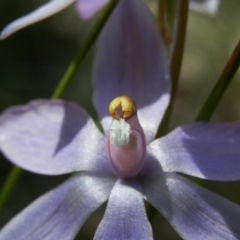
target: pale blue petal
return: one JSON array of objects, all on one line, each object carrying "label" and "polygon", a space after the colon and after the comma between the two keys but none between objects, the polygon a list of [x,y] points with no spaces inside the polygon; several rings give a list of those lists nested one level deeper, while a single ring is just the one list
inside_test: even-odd
[{"label": "pale blue petal", "polygon": [[131,180],[119,180],[115,185],[111,193],[105,214],[99,226],[95,235],[94,240],[104,240],[102,239],[111,240],[153,240],[152,232],[150,224],[147,218],[146,213],[144,206],[143,197],[141,191],[141,187],[138,182]]},{"label": "pale blue petal", "polygon": [[190,3],[190,8],[196,11],[203,13],[208,14],[213,16],[217,14],[220,3],[220,0],[191,0]]},{"label": "pale blue petal", "polygon": [[156,140],[148,146],[148,153],[158,160],[163,170],[169,172],[179,172],[205,179],[225,181],[231,181],[240,179],[240,123],[195,123],[183,126],[176,129],[165,137]]},{"label": "pale blue petal", "polygon": [[115,180],[110,178],[103,178],[87,175],[78,175],[68,180],[68,181],[37,199],[34,202],[21,212],[0,231],[0,239],[3,240],[73,240],[80,228],[91,213],[107,200],[114,184]]},{"label": "pale blue petal", "polygon": [[237,205],[222,197],[195,184],[185,178],[173,173],[169,173],[165,175],[163,174],[157,178],[146,178],[142,179],[143,194],[146,196],[146,200],[150,202],[156,209],[162,213],[178,233],[184,240],[235,240],[240,239],[240,230],[239,226],[240,218],[240,206]]},{"label": "pale blue petal", "polygon": [[160,35],[159,29],[151,13],[141,1],[137,0],[121,0],[112,14],[101,34],[98,43],[93,73],[94,99],[94,103],[102,122],[106,134],[110,126],[111,120],[108,113],[108,106],[111,100],[120,95],[127,95],[135,101],[137,106],[139,119],[146,135],[147,142],[153,140],[156,134],[158,127],[169,101],[170,84],[167,58],[164,45]]},{"label": "pale blue petal", "polygon": [[78,0],[77,3],[77,9],[81,17],[86,20],[90,19],[94,14],[106,5],[109,1],[110,0]]},{"label": "pale blue petal", "polygon": [[85,111],[79,106],[72,102],[57,100],[52,101],[44,100],[37,100],[23,106],[13,107],[5,111],[0,117],[0,149],[5,156],[12,162],[20,167],[30,171],[42,174],[47,174],[54,175],[68,173],[75,171],[91,171],[101,173],[112,173],[112,168],[107,155],[106,139],[98,129],[93,121]]},{"label": "pale blue petal", "polygon": [[62,10],[77,0],[52,0],[34,11],[20,18],[15,20],[6,26],[1,33],[0,38],[1,40],[6,38],[13,34],[14,33],[30,25],[40,21],[53,15]]}]

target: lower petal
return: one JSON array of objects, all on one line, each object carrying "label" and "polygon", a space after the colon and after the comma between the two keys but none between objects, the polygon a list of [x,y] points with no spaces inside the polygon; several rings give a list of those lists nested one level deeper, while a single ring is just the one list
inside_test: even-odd
[{"label": "lower petal", "polygon": [[119,180],[115,185],[111,193],[108,205],[104,216],[98,228],[94,238],[96,240],[108,239],[129,240],[151,240],[153,239],[151,227],[146,215],[141,188],[138,182],[133,181],[129,180]]},{"label": "lower petal", "polygon": [[4,227],[0,233],[0,240],[8,240],[12,239],[25,240],[29,239],[34,240],[51,240],[56,239],[60,240],[73,239],[89,215],[103,203],[106,201],[114,184],[114,179],[108,178],[103,178],[87,175],[78,175],[71,178],[57,188],[52,190],[39,198],[21,212],[11,221]]},{"label": "lower petal", "polygon": [[240,230],[239,226],[240,218],[240,207],[226,199],[195,184],[185,178],[173,173],[170,173],[163,177],[148,179],[146,178],[142,180],[143,192],[149,202],[159,211],[163,214],[182,238],[186,240],[203,240],[201,239],[209,240],[216,239],[220,240],[233,239],[240,239]]}]

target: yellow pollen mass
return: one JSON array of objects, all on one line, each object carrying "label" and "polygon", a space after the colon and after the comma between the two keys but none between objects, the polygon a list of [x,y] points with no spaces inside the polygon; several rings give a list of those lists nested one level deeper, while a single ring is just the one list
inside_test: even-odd
[{"label": "yellow pollen mass", "polygon": [[127,96],[119,96],[111,101],[109,105],[109,112],[111,116],[115,119],[126,118],[130,118],[136,111],[136,106],[135,102],[129,97]]}]

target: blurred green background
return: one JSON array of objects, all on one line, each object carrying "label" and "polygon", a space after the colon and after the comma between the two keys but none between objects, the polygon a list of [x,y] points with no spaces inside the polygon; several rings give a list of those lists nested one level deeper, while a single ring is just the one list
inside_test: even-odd
[{"label": "blurred green background", "polygon": [[[79,50],[84,38],[94,23],[98,19],[98,15],[87,22],[83,22],[76,13],[74,4],[55,16],[29,27],[15,34],[6,40],[0,42],[0,112],[13,105],[22,104],[37,98],[49,98],[70,62]],[[177,126],[194,121],[199,110],[221,73],[230,55],[240,38],[240,0],[222,1],[217,15],[213,17],[192,11],[189,12],[189,17],[184,57],[179,87],[171,123],[171,129]],[[45,176],[24,172],[11,197],[0,216],[0,228],[22,209],[35,199],[67,178],[68,176],[53,177]],[[65,99],[69,99],[77,102],[86,108],[92,116],[96,117],[91,100],[92,89],[91,84],[91,70],[94,52],[93,48],[64,96]],[[232,83],[220,103],[212,118],[212,121],[240,121],[240,72],[238,71]],[[8,1],[0,1],[0,29],[13,20],[32,11],[47,1],[34,0]],[[206,181],[206,187],[240,205],[240,182],[227,183]],[[155,239],[180,239],[171,227],[159,213],[152,222]],[[104,206],[91,216],[79,233],[78,239],[92,239],[96,228],[102,216],[105,206]],[[0,154],[0,187],[3,183],[12,166],[4,157]],[[154,12],[156,8],[156,0],[145,0]]]}]

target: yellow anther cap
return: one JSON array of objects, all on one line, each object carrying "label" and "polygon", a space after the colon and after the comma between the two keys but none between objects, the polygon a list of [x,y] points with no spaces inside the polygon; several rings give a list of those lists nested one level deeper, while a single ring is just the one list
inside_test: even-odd
[{"label": "yellow anther cap", "polygon": [[126,96],[119,96],[111,101],[109,105],[109,112],[111,116],[115,119],[116,119],[125,118],[123,119],[129,118],[134,115],[134,114],[136,111],[136,105],[135,103],[130,97]]}]

